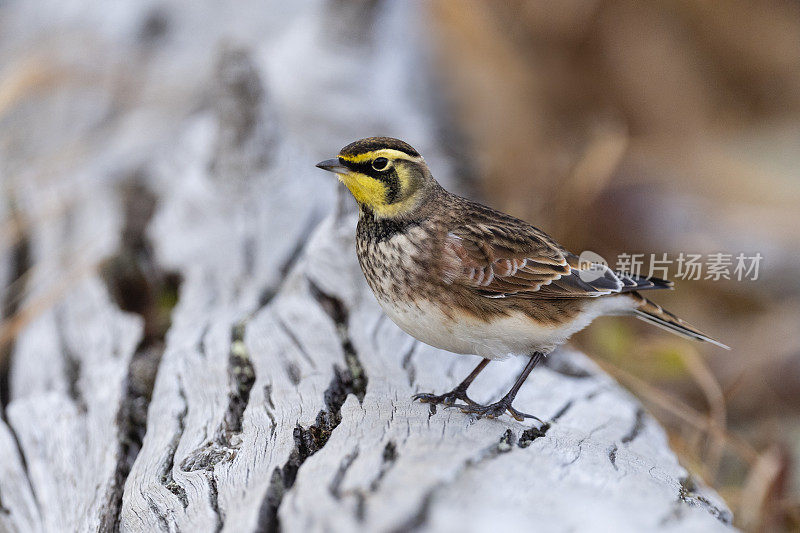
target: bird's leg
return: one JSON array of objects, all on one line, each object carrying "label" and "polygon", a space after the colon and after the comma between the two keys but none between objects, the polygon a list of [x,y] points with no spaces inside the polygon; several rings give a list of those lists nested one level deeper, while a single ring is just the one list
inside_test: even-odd
[{"label": "bird's leg", "polygon": [[532,370],[545,356],[543,353],[535,352],[531,357],[520,375],[515,382],[510,391],[497,402],[484,406],[473,403],[469,404],[450,404],[454,407],[460,408],[463,412],[478,415],[478,417],[485,417],[493,418],[498,417],[507,412],[518,421],[524,421],[525,418],[531,418],[536,420],[542,422],[539,418],[516,410],[512,407],[512,403],[516,395]]},{"label": "bird's leg", "polygon": [[436,395],[431,393],[421,393],[413,396],[413,400],[418,400],[424,403],[430,403],[434,405],[442,404],[451,405],[455,404],[456,400],[460,400],[471,406],[479,405],[467,396],[467,389],[478,375],[489,363],[489,359],[483,359],[467,377],[457,386],[449,392],[440,395]]}]

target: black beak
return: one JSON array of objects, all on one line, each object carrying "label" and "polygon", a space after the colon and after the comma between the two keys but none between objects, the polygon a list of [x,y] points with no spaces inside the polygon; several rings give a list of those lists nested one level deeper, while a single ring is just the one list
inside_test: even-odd
[{"label": "black beak", "polygon": [[316,167],[335,173],[342,174],[349,172],[349,171],[345,166],[341,165],[337,158],[327,159],[316,164]]}]

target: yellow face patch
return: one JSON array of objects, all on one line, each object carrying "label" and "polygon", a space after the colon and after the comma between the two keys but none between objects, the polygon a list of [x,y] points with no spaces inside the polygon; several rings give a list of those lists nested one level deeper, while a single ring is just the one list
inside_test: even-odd
[{"label": "yellow face patch", "polygon": [[407,171],[401,167],[397,169],[401,199],[392,203],[388,202],[389,187],[386,183],[362,173],[352,171],[338,175],[339,179],[349,190],[359,204],[367,207],[379,218],[392,218],[411,211],[418,203],[418,196],[412,188],[411,180]]},{"label": "yellow face patch", "polygon": [[[425,164],[421,156],[412,156],[405,152],[390,148],[383,148],[353,155],[341,154],[337,157],[342,164],[337,172],[340,179],[350,191],[358,203],[379,218],[393,218],[404,214],[415,208],[419,202],[418,190],[422,182],[419,168]],[[383,157],[389,162],[378,168],[374,168],[374,161]]]},{"label": "yellow face patch", "polygon": [[386,205],[387,188],[385,184],[371,177],[361,173],[351,171],[345,174],[338,174],[340,180],[349,190],[359,204],[364,204],[371,208],[380,205]]}]

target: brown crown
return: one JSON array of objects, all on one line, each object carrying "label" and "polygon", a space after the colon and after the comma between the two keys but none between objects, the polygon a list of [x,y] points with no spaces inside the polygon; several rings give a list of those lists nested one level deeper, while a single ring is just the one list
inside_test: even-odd
[{"label": "brown crown", "polygon": [[351,157],[381,149],[392,149],[401,151],[411,156],[417,157],[420,155],[413,147],[401,140],[389,137],[368,137],[349,144],[342,149],[339,154],[340,156]]}]

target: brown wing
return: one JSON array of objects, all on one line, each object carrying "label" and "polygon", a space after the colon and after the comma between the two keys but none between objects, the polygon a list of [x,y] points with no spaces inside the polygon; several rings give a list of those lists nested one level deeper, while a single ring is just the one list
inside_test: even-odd
[{"label": "brown wing", "polygon": [[522,298],[560,298],[595,297],[629,291],[671,287],[670,283],[666,281],[619,274],[600,264],[580,264],[577,256],[566,251],[545,234],[533,227],[519,221],[517,227],[510,227],[506,224],[466,224],[453,229],[445,238],[443,257],[443,278],[447,283],[467,286],[482,296],[493,298],[517,297]]}]

